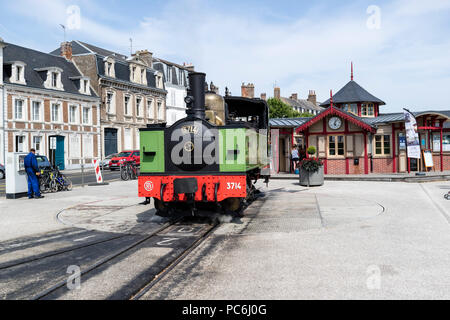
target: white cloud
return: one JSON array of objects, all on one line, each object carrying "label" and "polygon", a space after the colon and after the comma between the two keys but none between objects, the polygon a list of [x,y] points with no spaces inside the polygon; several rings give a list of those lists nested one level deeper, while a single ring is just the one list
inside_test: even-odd
[{"label": "white cloud", "polygon": [[[240,93],[240,84],[245,81],[255,83],[256,91],[272,95],[272,85],[276,80],[285,97],[294,92],[305,98],[309,89],[315,89],[319,96],[319,100],[327,100],[330,88],[337,92],[349,79],[350,60],[355,62],[355,79],[368,90],[387,102],[386,111],[397,111],[406,105],[421,108],[450,108],[450,103],[443,104],[450,82],[450,42],[447,36],[450,1],[434,0],[398,0],[388,4],[379,4],[381,11],[381,29],[371,31],[366,27],[367,7],[354,5],[342,5],[340,11],[331,12],[324,4],[318,5],[307,12],[300,12],[297,19],[265,19],[268,10],[222,11],[211,4],[193,0],[168,1],[161,10],[148,12],[144,11],[124,29],[103,21],[118,20],[121,27],[126,17],[122,17],[119,12],[109,12],[106,6],[84,1],[78,2],[82,10],[82,29],[72,34],[75,38],[127,53],[128,38],[132,37],[137,49],[147,48],[156,55],[179,62],[193,62],[198,70],[206,72],[209,80],[213,80],[223,90],[227,85],[235,95]],[[56,22],[49,17],[63,17],[68,1],[57,0],[47,1],[15,0],[13,7],[17,10],[25,6],[30,10],[19,10],[22,14],[48,26]],[[100,20],[95,12],[102,12]]]}]

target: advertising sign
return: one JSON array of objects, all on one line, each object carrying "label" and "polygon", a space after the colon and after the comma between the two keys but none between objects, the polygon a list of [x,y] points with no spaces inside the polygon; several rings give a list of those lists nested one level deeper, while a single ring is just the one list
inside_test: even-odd
[{"label": "advertising sign", "polygon": [[407,150],[407,154],[409,158],[413,158],[420,159],[420,143],[418,134],[417,129],[417,123],[415,118],[413,114],[408,110],[404,109],[405,124],[406,134]]}]

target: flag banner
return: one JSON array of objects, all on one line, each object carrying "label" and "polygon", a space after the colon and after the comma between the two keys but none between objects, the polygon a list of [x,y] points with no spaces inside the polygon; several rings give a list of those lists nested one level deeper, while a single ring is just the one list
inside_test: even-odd
[{"label": "flag banner", "polygon": [[418,134],[417,129],[417,122],[415,116],[408,110],[404,108],[405,126],[406,134],[407,150],[407,154],[409,158],[413,158],[420,159],[420,143]]}]

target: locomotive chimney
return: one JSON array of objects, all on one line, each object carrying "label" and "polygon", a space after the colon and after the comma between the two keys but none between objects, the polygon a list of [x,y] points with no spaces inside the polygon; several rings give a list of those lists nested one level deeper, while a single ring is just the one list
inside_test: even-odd
[{"label": "locomotive chimney", "polygon": [[187,104],[187,108],[186,112],[188,116],[203,119],[205,119],[205,83],[206,73],[190,72],[188,76],[189,78],[189,86],[188,95],[185,100],[186,104]]}]

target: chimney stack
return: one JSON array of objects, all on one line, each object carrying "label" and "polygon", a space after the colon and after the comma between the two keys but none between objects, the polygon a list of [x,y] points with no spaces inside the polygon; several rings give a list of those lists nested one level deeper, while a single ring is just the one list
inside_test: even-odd
[{"label": "chimney stack", "polygon": [[250,98],[254,98],[254,85],[251,83],[248,84],[242,83],[241,90],[241,96],[243,97]]},{"label": "chimney stack", "polygon": [[317,101],[316,94],[314,90],[309,90],[309,92],[307,100],[314,104],[315,105],[317,105]]},{"label": "chimney stack", "polygon": [[298,94],[297,93],[293,93],[290,98],[290,99],[294,100],[298,100]]},{"label": "chimney stack", "polygon": [[261,97],[262,100],[267,100],[267,96],[266,93],[261,93],[260,97]]},{"label": "chimney stack", "polygon": [[280,99],[281,96],[280,89],[279,87],[275,87],[274,90],[274,98],[279,99]]},{"label": "chimney stack", "polygon": [[72,46],[71,42],[64,42],[62,43],[61,44],[61,56],[64,56],[67,60],[71,61],[72,59],[73,54],[72,50]]},{"label": "chimney stack", "polygon": [[183,63],[183,66],[190,72],[194,72],[194,65],[191,63]]},{"label": "chimney stack", "polygon": [[153,66],[153,53],[148,51],[149,50],[139,50],[141,51],[136,51],[136,53],[132,55],[135,56],[137,56],[139,58],[150,68],[154,67]]}]

